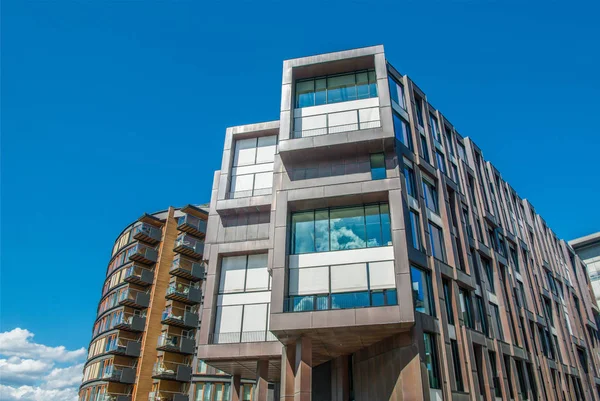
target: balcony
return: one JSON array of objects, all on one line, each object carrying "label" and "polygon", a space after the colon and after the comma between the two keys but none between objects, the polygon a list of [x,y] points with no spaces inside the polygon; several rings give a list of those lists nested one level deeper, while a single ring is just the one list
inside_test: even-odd
[{"label": "balcony", "polygon": [[187,234],[182,234],[176,239],[174,251],[178,253],[186,255],[196,259],[202,258],[204,250],[204,242],[191,236]]},{"label": "balcony", "polygon": [[178,393],[180,392],[162,391],[158,391],[154,392],[151,392],[149,396],[148,401],[189,401],[189,397],[188,394]]},{"label": "balcony", "polygon": [[171,306],[166,308],[163,312],[161,320],[162,324],[185,328],[190,329],[195,329],[198,327],[199,319],[197,311],[194,309],[185,309]]},{"label": "balcony", "polygon": [[150,295],[149,293],[131,288],[129,288],[125,291],[119,295],[119,304],[125,306],[129,306],[133,308],[139,309],[143,309],[148,308],[150,301]]},{"label": "balcony", "polygon": [[209,336],[209,344],[226,344],[241,343],[260,342],[264,342],[277,341],[277,339],[270,331],[266,330],[260,331],[231,332],[221,333],[211,333]]},{"label": "balcony", "polygon": [[200,303],[202,296],[202,292],[200,288],[189,285],[179,282],[172,282],[167,289],[166,298],[184,303],[191,305],[195,305]]},{"label": "balcony", "polygon": [[139,340],[128,339],[119,337],[111,345],[107,347],[106,352],[110,354],[117,355],[121,355],[133,357],[139,357],[141,350],[141,344]]},{"label": "balcony", "polygon": [[133,228],[133,238],[154,245],[161,241],[162,233],[161,229],[146,223],[141,223]]},{"label": "balcony", "polygon": [[172,264],[170,268],[170,274],[174,276],[180,277],[192,281],[198,281],[204,278],[205,274],[205,267],[203,263],[198,263],[178,255],[174,259]]},{"label": "balcony", "polygon": [[284,299],[284,312],[296,312],[319,311],[345,309],[350,309],[397,305],[398,303],[396,290],[389,289],[381,291],[366,291],[326,294],[322,295],[317,295],[295,296]]},{"label": "balcony", "polygon": [[195,341],[193,338],[185,337],[177,335],[171,335],[167,333],[163,333],[158,339],[157,350],[178,353],[188,355],[193,355],[195,350]]},{"label": "balcony", "polygon": [[142,286],[148,286],[153,284],[154,276],[154,271],[136,264],[134,264],[126,269],[125,274],[124,281],[129,283],[136,284]]},{"label": "balcony", "polygon": [[115,365],[111,365],[104,369],[102,378],[107,381],[115,382],[125,384],[131,384],[135,383],[136,368],[131,366]]},{"label": "balcony", "polygon": [[95,401],[131,401],[133,397],[129,394],[128,394],[106,393],[104,394],[98,395]]},{"label": "balcony", "polygon": [[145,328],[146,320],[146,316],[138,315],[130,313],[123,313],[119,323],[115,324],[114,328],[134,332],[143,332]]},{"label": "balcony", "polygon": [[185,232],[198,237],[203,238],[206,233],[206,228],[207,224],[205,220],[190,214],[186,214],[178,219],[178,229]]},{"label": "balcony", "polygon": [[145,245],[138,243],[127,251],[127,257],[132,261],[137,261],[146,264],[152,264],[156,262],[158,258],[158,251],[155,249]]},{"label": "balcony", "polygon": [[376,128],[381,128],[381,122],[379,112],[378,102],[370,101],[375,107],[368,107],[314,115],[298,117],[295,118],[294,127],[293,138],[299,138],[331,134]]},{"label": "balcony", "polygon": [[192,367],[187,364],[165,361],[155,362],[153,369],[152,377],[155,379],[174,380],[172,381],[189,382],[191,379]]}]

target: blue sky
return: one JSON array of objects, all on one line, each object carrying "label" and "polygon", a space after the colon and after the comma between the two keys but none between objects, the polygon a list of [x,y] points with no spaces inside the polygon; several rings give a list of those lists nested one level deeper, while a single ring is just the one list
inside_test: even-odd
[{"label": "blue sky", "polygon": [[123,227],[143,213],[167,207],[208,201],[214,171],[219,167],[225,127],[278,118],[282,60],[289,58],[383,43],[389,61],[401,72],[409,75],[464,136],[471,136],[522,197],[530,199],[552,228],[565,239],[600,231],[598,148],[600,144],[597,116],[600,105],[598,2],[502,2],[474,1],[361,3],[305,1],[257,4],[253,2],[34,2],[7,0],[2,6],[2,215],[2,252],[1,331],[22,327],[32,332],[39,343],[76,349],[87,345],[112,243]]}]

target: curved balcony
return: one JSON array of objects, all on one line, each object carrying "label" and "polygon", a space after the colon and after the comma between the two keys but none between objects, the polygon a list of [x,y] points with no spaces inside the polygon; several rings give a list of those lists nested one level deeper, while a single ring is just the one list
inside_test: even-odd
[{"label": "curved balcony", "polygon": [[129,283],[136,284],[142,286],[148,286],[153,284],[154,276],[154,271],[152,270],[136,264],[134,264],[126,269],[124,279],[124,281]]},{"label": "curved balcony", "polygon": [[131,401],[133,397],[129,394],[107,393],[98,395],[95,401]]},{"label": "curved balcony", "polygon": [[121,355],[135,357],[139,357],[141,350],[141,341],[137,340],[130,339],[119,337],[116,340],[106,347],[106,353],[117,355]]},{"label": "curved balcony", "polygon": [[136,368],[132,366],[116,365],[111,365],[104,369],[102,377],[103,380],[125,384],[131,384],[135,383]]},{"label": "curved balcony", "polygon": [[138,243],[133,247],[127,250],[127,257],[132,261],[137,261],[146,264],[152,264],[156,262],[158,258],[158,251],[151,247]]},{"label": "curved balcony", "polygon": [[201,303],[202,293],[201,288],[179,282],[176,281],[169,284],[166,294],[166,298],[169,299],[181,302],[186,304],[193,305]]},{"label": "curved balcony", "polygon": [[154,392],[151,392],[149,396],[148,401],[189,401],[189,397],[188,394],[181,393],[177,392],[167,391],[158,391]]},{"label": "curved balcony", "polygon": [[115,329],[119,329],[134,332],[143,332],[145,328],[146,321],[146,317],[141,315],[137,315],[132,313],[124,313],[121,317],[119,322],[117,322],[114,326]]},{"label": "curved balcony", "polygon": [[178,229],[185,232],[198,237],[202,238],[205,236],[207,224],[205,220],[190,214],[186,214],[178,219]]},{"label": "curved balcony", "polygon": [[132,288],[128,288],[127,290],[122,292],[119,296],[119,304],[124,306],[128,306],[139,309],[144,309],[148,307],[150,302],[150,294],[144,291],[137,290]]},{"label": "curved balcony", "polygon": [[198,327],[199,319],[198,314],[195,308],[189,309],[185,309],[173,306],[171,306],[166,308],[163,312],[161,322],[162,324],[185,328],[190,329],[195,329]]},{"label": "curved balcony", "polygon": [[186,355],[193,355],[195,350],[195,339],[177,335],[171,335],[167,333],[163,333],[158,339],[157,350],[178,353]]},{"label": "curved balcony", "polygon": [[203,255],[204,249],[204,243],[200,240],[195,238],[188,234],[179,235],[175,243],[174,251],[181,254],[189,256],[196,259],[201,259]]},{"label": "curved balcony", "polygon": [[203,263],[199,263],[183,257],[181,255],[177,255],[174,259],[170,268],[170,273],[171,275],[187,279],[193,281],[198,281],[204,278],[205,272],[205,267]]},{"label": "curved balcony", "polygon": [[177,381],[184,382],[189,382],[191,379],[192,368],[189,364],[165,361],[155,362],[153,369],[152,377],[156,379],[160,379]]},{"label": "curved balcony", "polygon": [[133,238],[154,245],[160,242],[162,236],[162,232],[160,228],[151,225],[146,223],[140,223],[133,228]]}]

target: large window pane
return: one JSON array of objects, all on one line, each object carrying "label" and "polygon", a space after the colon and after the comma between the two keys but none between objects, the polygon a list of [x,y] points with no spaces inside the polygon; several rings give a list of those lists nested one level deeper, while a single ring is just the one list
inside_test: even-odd
[{"label": "large window pane", "polygon": [[412,244],[415,249],[420,250],[422,249],[421,244],[421,239],[420,220],[418,214],[410,209],[410,220],[411,228]]},{"label": "large window pane", "polygon": [[314,83],[313,79],[308,81],[301,81],[296,84],[296,104],[298,108],[312,106],[315,104]]},{"label": "large window pane", "polygon": [[330,224],[331,250],[340,250],[364,248],[366,244],[366,235],[365,228],[364,211],[363,207],[352,207],[340,209],[331,209],[330,214]]},{"label": "large window pane", "polygon": [[386,177],[385,157],[383,153],[370,154],[371,178],[374,180],[385,179]]},{"label": "large window pane", "polygon": [[367,247],[375,247],[383,245],[382,239],[381,226],[381,218],[379,209],[379,205],[370,205],[365,207],[366,226],[367,234]]},{"label": "large window pane", "polygon": [[363,292],[341,293],[331,294],[331,309],[342,309],[362,307],[366,307],[370,305],[369,294],[368,290]]},{"label": "large window pane", "polygon": [[389,204],[383,203],[379,205],[380,207],[381,218],[382,232],[382,243],[384,246],[388,246],[392,245],[391,235],[390,214],[389,208]]},{"label": "large window pane", "polygon": [[327,99],[327,103],[334,103],[355,100],[357,99],[357,91],[355,77],[355,73],[337,76],[327,78],[327,84],[328,90]]},{"label": "large window pane", "polygon": [[406,185],[407,190],[407,194],[411,196],[416,199],[417,198],[416,189],[416,183],[414,170],[410,167],[406,165],[404,167],[404,174]]},{"label": "large window pane", "polygon": [[425,203],[426,207],[437,214],[439,214],[439,202],[437,190],[435,185],[430,183],[427,181],[423,180],[423,187]]},{"label": "large window pane", "polygon": [[425,357],[425,362],[429,377],[429,386],[436,389],[440,388],[439,377],[439,370],[437,354],[435,339],[434,335],[428,333],[424,333]]},{"label": "large window pane", "polygon": [[430,243],[433,256],[438,259],[445,261],[445,250],[442,229],[435,225],[429,222],[429,229]]},{"label": "large window pane", "polygon": [[393,115],[395,136],[397,140],[401,142],[410,149],[412,149],[412,140],[410,132],[410,129],[408,125],[398,114],[394,112]]},{"label": "large window pane", "polygon": [[327,96],[326,87],[327,83],[325,78],[321,78],[323,79],[317,79],[315,82],[315,105],[322,105],[327,103]]},{"label": "large window pane", "polygon": [[315,210],[315,242],[316,252],[325,252],[330,250],[329,235],[329,210],[325,209],[326,210]]},{"label": "large window pane", "polygon": [[313,210],[308,212],[294,213],[292,216],[292,223],[294,254],[315,252],[315,240],[314,235],[315,231],[314,220],[314,214]]},{"label": "large window pane", "polygon": [[413,298],[414,307],[416,311],[434,316],[433,310],[433,306],[431,302],[431,280],[430,275],[422,270],[412,266],[411,269]]}]

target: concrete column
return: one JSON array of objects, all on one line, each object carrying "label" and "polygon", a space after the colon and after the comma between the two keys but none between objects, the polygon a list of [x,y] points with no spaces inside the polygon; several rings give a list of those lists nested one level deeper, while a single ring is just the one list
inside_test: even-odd
[{"label": "concrete column", "polygon": [[311,401],[312,391],[312,341],[307,337],[302,337],[296,341],[296,358],[294,374],[295,378],[294,385],[294,401]]},{"label": "concrete column", "polygon": [[296,349],[295,343],[291,343],[283,347],[282,354],[281,368],[280,389],[280,401],[294,401],[294,373]]},{"label": "concrete column", "polygon": [[242,389],[241,382],[241,377],[238,373],[238,375],[234,375],[232,378],[231,393],[231,401],[239,401],[243,398],[241,393]]},{"label": "concrete column", "polygon": [[256,392],[256,397],[255,395],[254,401],[267,401],[268,391],[268,376],[269,360],[259,360],[257,364]]},{"label": "concrete column", "polygon": [[350,396],[349,367],[349,356],[345,355],[332,360],[331,381],[331,393],[332,401],[348,401]]}]

